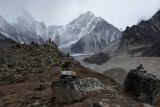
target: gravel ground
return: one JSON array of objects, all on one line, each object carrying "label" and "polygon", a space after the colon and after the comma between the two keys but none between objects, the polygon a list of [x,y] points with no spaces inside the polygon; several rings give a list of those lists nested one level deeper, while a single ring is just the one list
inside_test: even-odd
[{"label": "gravel ground", "polygon": [[110,61],[102,65],[95,68],[95,71],[102,73],[106,70],[108,70],[114,68],[123,68],[128,72],[132,69],[134,69],[140,65],[141,64],[143,64],[143,67],[148,71],[146,72],[156,75],[159,79],[160,77],[160,58],[156,57],[117,57],[110,60]]},{"label": "gravel ground", "polygon": [[[107,70],[109,70],[115,68],[123,68],[128,72],[132,69],[138,68],[137,67],[141,64],[143,64],[143,67],[148,71],[146,72],[153,74],[154,76],[155,74],[157,78],[160,78],[160,58],[158,57],[130,57],[126,55],[122,55],[124,56],[120,56],[113,58],[104,64],[102,65],[90,64],[83,61],[84,56],[78,56],[74,58],[79,61],[82,65],[91,69],[96,72],[102,73]],[[118,74],[117,76],[119,76]],[[124,80],[124,77],[123,78]]]}]

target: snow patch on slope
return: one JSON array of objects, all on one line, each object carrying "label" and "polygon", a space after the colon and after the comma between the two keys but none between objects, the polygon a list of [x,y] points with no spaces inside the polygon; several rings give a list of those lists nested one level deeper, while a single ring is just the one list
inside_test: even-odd
[{"label": "snow patch on slope", "polygon": [[[90,12],[88,12],[84,14],[81,14],[78,18],[74,20],[70,23],[65,26],[50,26],[49,29],[49,34],[50,34],[53,41],[55,41],[56,44],[58,44],[59,48],[68,48],[70,47],[81,39],[90,35],[94,35],[94,45],[97,41],[101,43],[102,36],[100,35],[103,35],[101,29],[98,30],[100,31],[94,31],[94,29],[98,26],[97,23],[105,21],[103,18],[94,16],[94,14]],[[117,34],[113,33],[115,34],[110,34],[111,38],[112,37],[109,42],[113,41],[115,37],[113,37]],[[105,40],[109,37],[103,37],[104,41]],[[106,32],[105,34],[107,33],[107,30],[105,28]],[[106,24],[110,26],[108,23]],[[108,35],[104,35],[106,36],[110,36]],[[107,34],[111,33],[108,31],[109,33]]]}]

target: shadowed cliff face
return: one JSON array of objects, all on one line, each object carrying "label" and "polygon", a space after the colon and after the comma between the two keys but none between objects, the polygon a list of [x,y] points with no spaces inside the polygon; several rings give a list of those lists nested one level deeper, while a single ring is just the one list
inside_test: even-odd
[{"label": "shadowed cliff face", "polygon": [[142,56],[153,57],[160,57],[160,41],[157,42],[151,47],[142,54]]},{"label": "shadowed cliff face", "polygon": [[120,44],[119,49],[124,49],[126,47],[132,46],[136,46],[147,45],[155,43],[156,41],[160,39],[160,11],[158,11],[152,18],[146,21],[142,21],[137,25],[132,26],[131,28],[129,27],[127,27],[125,31],[123,33]]}]

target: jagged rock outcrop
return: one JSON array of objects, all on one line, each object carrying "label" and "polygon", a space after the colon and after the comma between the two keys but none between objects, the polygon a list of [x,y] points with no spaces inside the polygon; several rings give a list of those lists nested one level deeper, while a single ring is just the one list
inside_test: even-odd
[{"label": "jagged rock outcrop", "polygon": [[[101,51],[102,52],[109,54],[112,58],[113,57],[124,54],[130,56],[152,56],[148,54],[154,54],[151,51],[157,50],[156,49],[154,44],[159,41],[160,41],[160,9],[153,17],[148,20],[143,21],[145,20],[139,21],[141,22],[136,25],[131,26],[133,27],[126,27],[125,31],[122,32],[122,36],[121,37],[110,44]],[[152,49],[153,47],[152,48],[153,44],[155,49],[153,50]],[[158,50],[154,52],[155,55],[155,52],[158,52]],[[149,50],[150,48],[151,50]]]},{"label": "jagged rock outcrop", "polygon": [[125,31],[123,33],[121,40],[119,49],[126,49],[130,47],[135,47],[140,46],[151,45],[153,44],[160,39],[160,9],[152,18],[146,21],[143,21],[143,20],[137,25],[132,26],[131,28],[129,27],[127,27]]},{"label": "jagged rock outcrop", "polygon": [[[52,68],[56,66],[60,66],[66,61],[70,62],[70,61],[74,59],[64,54],[59,51],[57,45],[53,43],[48,43],[50,42],[43,44],[38,44],[33,42],[31,45],[15,43],[8,45],[10,46],[4,47],[0,47],[0,68],[1,66],[0,73],[0,83],[4,83],[8,84],[13,83],[23,82],[24,75],[20,75],[24,72],[22,71],[26,71],[29,73],[43,73],[47,71],[45,70]],[[73,61],[75,64],[79,64],[75,61],[75,62]],[[66,57],[68,57],[68,59],[63,59]],[[73,64],[72,62],[71,64]]]},{"label": "jagged rock outcrop", "polygon": [[100,65],[104,63],[110,59],[110,56],[107,54],[101,52],[96,54],[95,54],[89,57],[90,58],[85,58],[84,61],[88,63],[96,63],[94,64]]},{"label": "jagged rock outcrop", "polygon": [[160,91],[160,80],[155,77],[154,75],[148,74],[146,70],[144,70],[142,66],[137,67],[139,68],[130,71],[125,80],[124,86],[124,90],[128,92],[128,91],[133,93],[134,94],[135,94],[138,99],[150,104],[152,104],[158,99],[160,99],[160,95],[159,97]]}]

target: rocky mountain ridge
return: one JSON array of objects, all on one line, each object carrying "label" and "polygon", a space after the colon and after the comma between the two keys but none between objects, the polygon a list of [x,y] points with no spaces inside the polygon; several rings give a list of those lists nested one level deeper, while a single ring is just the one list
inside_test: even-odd
[{"label": "rocky mountain ridge", "polygon": [[0,16],[0,30],[1,34],[5,35],[4,36],[13,40],[20,43],[32,43],[30,42],[34,41],[38,43],[42,43],[44,42],[49,38],[47,32],[47,28],[43,22],[39,22],[37,21],[31,16],[27,13],[25,13],[21,16],[18,16],[15,23],[10,23],[6,21],[8,20],[5,20],[3,16]]},{"label": "rocky mountain ridge", "polygon": [[[0,18],[0,31],[5,37],[10,38],[17,42],[22,43],[26,43],[28,44],[34,41],[38,43],[43,43],[50,38],[57,44],[62,51],[66,49],[63,48],[68,48],[65,50],[70,50],[67,52],[72,53],[93,53],[102,49],[119,37],[121,35],[121,31],[116,28],[100,17],[96,17],[93,13],[89,12],[82,14],[77,18],[68,24],[64,26],[51,26],[47,27],[44,22],[39,22],[34,19],[29,13],[25,13],[18,17],[14,23],[9,23],[2,15]],[[84,45],[84,47],[81,46]]]},{"label": "rocky mountain ridge", "polygon": [[96,17],[93,13],[89,12],[82,14],[77,18],[65,26],[50,26],[49,29],[49,34],[52,35],[52,40],[53,40],[58,44],[60,48],[67,48],[69,53],[92,53],[98,51],[102,49],[115,40],[120,37],[121,33],[121,31],[116,28],[112,25],[110,24],[102,18],[100,17]]},{"label": "rocky mountain ridge", "polygon": [[102,52],[106,54],[108,54],[112,57],[121,56],[132,56],[130,57],[138,56],[142,56],[159,57],[159,46],[158,46],[160,39],[160,9],[151,19],[144,21],[142,20],[138,25],[134,25],[131,27],[127,27],[125,31],[122,32],[122,36],[121,37],[117,39],[106,47],[100,52]]},{"label": "rocky mountain ridge", "polygon": [[88,53],[97,52],[102,49],[103,49],[107,46],[113,42],[121,36],[121,32],[116,28],[103,19],[99,20],[94,26],[94,27],[90,33],[81,38],[81,39],[71,46],[71,51],[74,53],[81,53],[85,52]]},{"label": "rocky mountain ridge", "polygon": [[142,53],[139,56],[141,55],[152,46],[157,42],[159,41],[160,37],[160,10],[156,12],[150,19],[146,20],[142,20],[136,25],[131,26],[133,27],[126,27],[126,29],[123,33],[122,31],[122,37],[121,37],[117,46],[118,47],[116,51],[118,52],[116,53],[122,52],[122,53],[126,52],[132,55],[133,57],[134,55],[135,54],[139,52]]},{"label": "rocky mountain ridge", "polygon": [[131,27],[127,27],[125,31],[123,33],[120,44],[119,49],[120,50],[122,50],[128,48],[136,47],[141,46],[145,46],[152,45],[160,39],[160,9],[152,18],[146,21],[143,21],[143,20],[137,25],[135,25],[130,28]]}]

